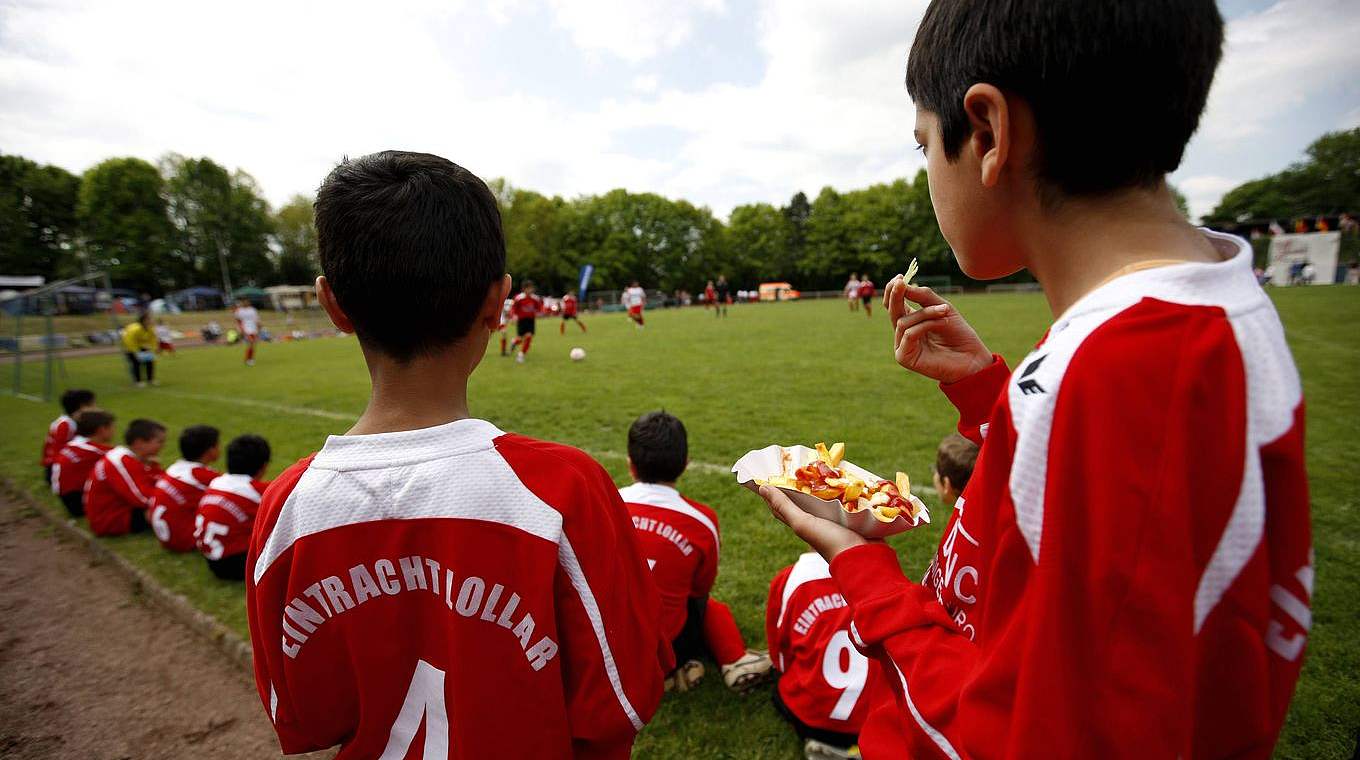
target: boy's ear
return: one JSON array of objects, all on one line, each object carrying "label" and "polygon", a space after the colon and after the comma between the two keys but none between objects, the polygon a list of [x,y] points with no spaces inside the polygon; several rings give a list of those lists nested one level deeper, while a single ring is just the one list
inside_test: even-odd
[{"label": "boy's ear", "polygon": [[335,327],[342,332],[351,335],[354,331],[353,323],[341,308],[327,279],[323,274],[316,278],[315,286],[317,297],[324,310]]},{"label": "boy's ear", "polygon": [[979,165],[979,177],[983,187],[995,187],[1010,157],[1013,138],[1011,109],[1004,94],[994,85],[979,83],[970,87],[964,96],[964,108],[970,123],[971,133],[965,149],[971,151]]},{"label": "boy's ear", "polygon": [[499,282],[493,282],[488,289],[482,308],[479,320],[489,331],[493,332],[500,328],[500,317],[504,302],[509,295],[512,283],[512,276],[507,272]]}]

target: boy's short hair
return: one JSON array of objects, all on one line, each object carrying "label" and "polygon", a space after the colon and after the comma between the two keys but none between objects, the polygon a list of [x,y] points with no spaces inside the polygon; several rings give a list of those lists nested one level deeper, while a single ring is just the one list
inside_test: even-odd
[{"label": "boy's short hair", "polygon": [[937,450],[936,471],[941,478],[948,478],[951,487],[961,492],[971,477],[979,449],[977,445],[960,434],[955,433],[943,438]]},{"label": "boy's short hair", "polygon": [[628,454],[640,481],[649,483],[662,482],[675,482],[684,471],[688,462],[687,433],[682,421],[663,410],[646,413],[639,417],[630,427],[628,435]]},{"label": "boy's short hair", "polygon": [[184,429],[179,438],[179,445],[182,457],[187,460],[194,461],[198,460],[207,452],[220,443],[220,433],[217,428],[207,425],[194,425]]},{"label": "boy's short hair", "polygon": [[165,426],[158,422],[142,418],[131,420],[126,429],[124,437],[125,443],[129,445],[140,440],[150,440],[166,432]]},{"label": "boy's short hair", "polygon": [[498,203],[483,181],[465,169],[441,157],[423,153],[386,151],[341,162],[320,185],[314,207],[321,267],[340,305],[364,344],[402,362],[457,342],[469,332],[490,286],[505,274],[505,248]]},{"label": "boy's short hair", "polygon": [[909,54],[905,84],[916,105],[938,114],[946,156],[955,160],[971,130],[962,96],[972,84],[988,83],[1026,100],[1036,120],[1037,153],[1031,170],[1044,190],[1069,195],[1095,195],[1133,186],[1153,187],[1179,165],[1187,142],[1196,129],[1222,52],[1223,22],[1214,0],[933,0],[925,13]]},{"label": "boy's short hair", "polygon": [[233,474],[241,474],[254,476],[271,461],[271,450],[267,441],[261,436],[249,434],[236,437],[228,444],[227,453],[227,472]]},{"label": "boy's short hair", "polygon": [[76,434],[88,438],[104,427],[112,425],[116,417],[111,413],[101,409],[87,409],[75,414],[76,428]]},{"label": "boy's short hair", "polygon": [[64,392],[60,399],[61,405],[67,415],[71,415],[83,407],[94,403],[96,394],[92,391],[84,389],[72,389]]}]

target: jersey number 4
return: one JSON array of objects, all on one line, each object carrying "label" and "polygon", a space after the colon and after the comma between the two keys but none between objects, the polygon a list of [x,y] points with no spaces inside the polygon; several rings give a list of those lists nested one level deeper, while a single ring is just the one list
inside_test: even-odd
[{"label": "jersey number 4", "polygon": [[448,757],[449,738],[447,713],[445,703],[445,672],[422,660],[418,660],[417,664],[401,708],[390,730],[389,739],[379,760],[401,760],[406,757],[411,744],[423,721],[425,728],[424,743],[422,757],[429,759],[438,758],[442,760]]},{"label": "jersey number 4", "polygon": [[[827,645],[822,662],[822,674],[828,685],[843,692],[830,712],[830,718],[836,720],[846,720],[850,718],[867,681],[869,660],[857,650],[851,642],[847,631],[839,630],[833,635]],[[845,662],[842,666],[843,653]]]}]

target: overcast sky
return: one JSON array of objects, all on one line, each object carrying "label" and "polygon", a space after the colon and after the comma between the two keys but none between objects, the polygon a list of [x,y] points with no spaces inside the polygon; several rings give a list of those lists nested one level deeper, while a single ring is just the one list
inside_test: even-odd
[{"label": "overcast sky", "polygon": [[[80,171],[109,156],[132,155],[152,160],[169,151],[206,156],[254,174],[275,206],[298,192],[310,193],[338,158],[392,147],[439,153],[488,178],[502,175],[518,186],[569,196],[622,187],[689,199],[725,216],[735,204],[757,201],[784,202],[800,188],[812,196],[825,184],[848,189],[912,174],[923,162],[912,149],[913,109],[902,85],[905,58],[924,0],[427,0],[416,2],[172,1],[0,0],[0,150]],[[1355,0],[1220,0],[1229,23],[1227,48],[1201,128],[1173,180],[1189,196],[1193,214],[1206,213],[1228,188],[1297,161],[1307,144],[1324,131],[1360,126],[1360,3]]]}]

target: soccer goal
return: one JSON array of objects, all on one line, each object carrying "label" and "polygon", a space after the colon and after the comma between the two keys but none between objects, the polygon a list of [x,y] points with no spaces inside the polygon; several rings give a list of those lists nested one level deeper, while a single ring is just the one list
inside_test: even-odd
[{"label": "soccer goal", "polygon": [[0,392],[34,400],[51,401],[55,394],[57,382],[65,380],[66,372],[62,356],[71,345],[70,333],[74,332],[91,345],[117,345],[119,327],[114,308],[114,294],[107,272],[95,272],[22,291],[0,296],[0,355],[9,361],[7,376],[0,378]]}]

